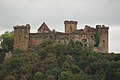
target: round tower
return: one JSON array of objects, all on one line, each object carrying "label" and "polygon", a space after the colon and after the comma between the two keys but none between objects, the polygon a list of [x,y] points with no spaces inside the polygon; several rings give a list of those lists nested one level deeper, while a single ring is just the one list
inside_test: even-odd
[{"label": "round tower", "polygon": [[28,48],[29,40],[30,26],[29,24],[25,24],[27,25],[17,26],[19,25],[15,26],[14,27],[14,48],[19,48],[20,49],[27,50]]},{"label": "round tower", "polygon": [[75,31],[76,29],[77,31],[77,21],[66,21],[68,20],[64,21],[65,29],[65,33],[71,33]]}]

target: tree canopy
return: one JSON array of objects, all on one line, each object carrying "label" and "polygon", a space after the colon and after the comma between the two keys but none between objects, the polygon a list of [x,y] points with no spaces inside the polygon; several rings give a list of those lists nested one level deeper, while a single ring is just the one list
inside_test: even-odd
[{"label": "tree canopy", "polygon": [[119,80],[120,78],[120,54],[108,53],[109,54],[97,53],[93,51],[88,47],[83,46],[83,44],[82,43],[78,41],[74,42],[72,41],[67,44],[53,44],[53,41],[46,40],[42,42],[39,48],[38,46],[38,51],[32,50],[34,49],[29,49],[28,51],[24,51],[19,49],[14,49],[12,52],[13,55],[11,59],[7,60],[2,60],[1,64],[0,65],[0,80],[10,80],[8,79],[17,80]]},{"label": "tree canopy", "polygon": [[13,50],[14,39],[14,35],[13,31],[9,32],[8,31],[6,32],[0,36],[0,38],[1,44],[0,44],[4,52],[14,51]]}]

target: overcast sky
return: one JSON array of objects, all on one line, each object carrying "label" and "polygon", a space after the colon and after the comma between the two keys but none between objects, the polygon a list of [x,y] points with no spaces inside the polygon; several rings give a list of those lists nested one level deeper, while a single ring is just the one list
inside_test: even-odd
[{"label": "overcast sky", "polygon": [[78,22],[78,29],[81,28],[83,28],[86,24],[91,26],[95,26],[97,24],[103,24],[107,26],[109,26],[109,48],[109,52],[120,52],[120,12],[120,0],[0,0],[0,34],[4,33],[5,31],[9,31],[13,30],[13,26],[17,25],[17,24],[19,25],[28,23],[31,24],[31,32],[37,32],[37,30],[42,23],[42,22],[46,22],[48,26],[49,26],[51,30],[54,29],[55,29],[58,31],[64,31],[64,23],[63,25],[64,20],[77,20]]}]

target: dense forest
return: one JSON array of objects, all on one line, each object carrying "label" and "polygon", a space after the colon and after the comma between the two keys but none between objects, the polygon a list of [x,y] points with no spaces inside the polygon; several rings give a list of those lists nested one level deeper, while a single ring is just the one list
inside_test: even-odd
[{"label": "dense forest", "polygon": [[[5,42],[3,42],[7,39],[3,40],[2,44],[4,44],[3,47],[3,49],[0,49],[0,80],[120,80],[120,54],[108,53],[97,53],[93,51],[91,47],[87,47],[82,44],[81,42],[77,41],[75,42],[71,41],[67,44],[55,44],[54,41],[50,40],[45,40],[39,45],[37,49],[30,49],[26,51],[18,49],[13,49],[11,46],[12,40],[13,39],[9,37],[9,39],[11,40],[5,41],[9,43],[9,47],[7,44],[5,47]],[[4,60],[5,55],[5,52],[9,52],[7,51],[11,51],[13,55],[12,54],[12,58]]]}]

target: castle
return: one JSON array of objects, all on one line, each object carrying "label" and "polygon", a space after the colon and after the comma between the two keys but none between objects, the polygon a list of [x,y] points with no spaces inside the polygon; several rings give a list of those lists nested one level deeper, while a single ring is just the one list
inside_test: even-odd
[{"label": "castle", "polygon": [[64,21],[64,24],[65,32],[58,32],[54,30],[51,31],[44,21],[43,24],[38,28],[38,32],[36,33],[30,33],[30,24],[23,25],[19,26],[14,26],[14,48],[18,48],[26,50],[29,48],[37,46],[44,40],[47,39],[51,39],[55,40],[56,44],[57,43],[67,44],[70,40],[77,41],[81,41],[84,45],[85,46],[93,47],[94,49],[94,51],[105,53],[108,53],[108,33],[109,27],[107,27],[104,25],[96,25],[96,28],[91,27],[86,25],[84,28],[85,29],[77,29],[77,23],[79,22],[75,21],[66,21],[68,20]]}]

